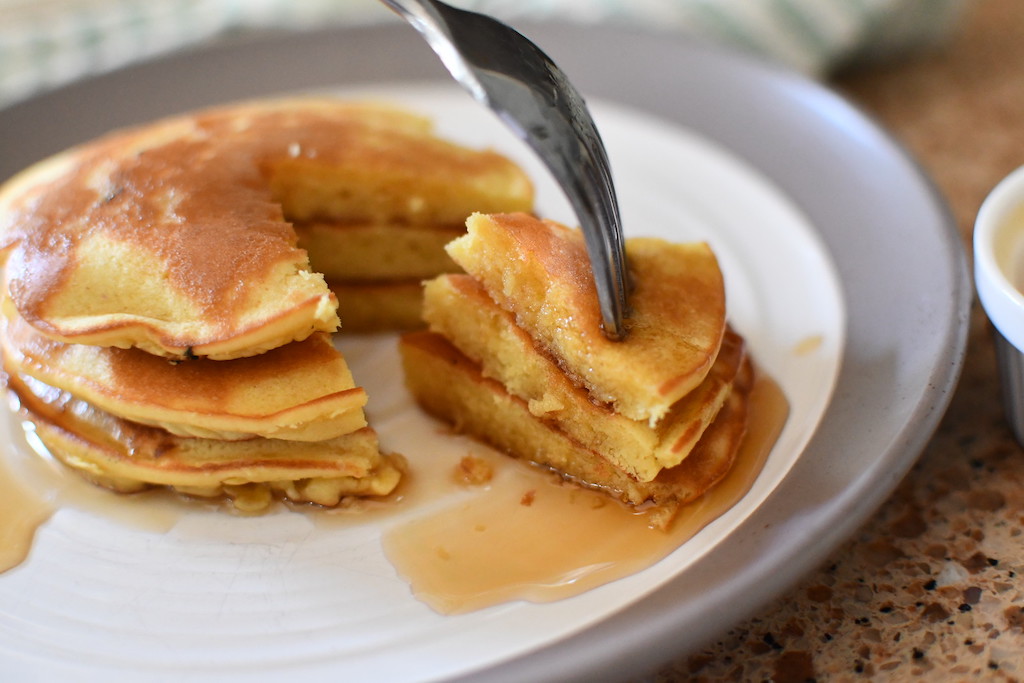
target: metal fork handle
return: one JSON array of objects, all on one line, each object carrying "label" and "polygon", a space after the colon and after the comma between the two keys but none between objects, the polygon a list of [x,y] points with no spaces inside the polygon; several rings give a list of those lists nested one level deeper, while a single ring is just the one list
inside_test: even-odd
[{"label": "metal fork handle", "polygon": [[615,341],[626,337],[628,278],[620,215],[606,150],[584,100],[557,65],[533,43],[508,26],[488,16],[454,8],[436,0],[380,0],[414,27],[438,56],[449,72],[473,97],[496,113],[511,129],[535,151],[554,176],[573,207],[583,231],[602,316],[604,334]]}]

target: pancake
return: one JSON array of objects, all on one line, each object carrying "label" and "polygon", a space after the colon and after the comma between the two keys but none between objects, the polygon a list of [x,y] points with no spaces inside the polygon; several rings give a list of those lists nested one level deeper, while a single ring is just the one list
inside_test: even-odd
[{"label": "pancake", "polygon": [[596,488],[631,505],[648,508],[654,525],[667,529],[681,506],[695,499],[715,485],[730,469],[746,430],[748,400],[753,381],[753,370],[749,361],[743,361],[733,388],[718,414],[688,457],[680,465],[664,469],[650,482],[638,481],[597,453],[531,413],[526,401],[509,394],[500,383],[483,375],[480,367],[435,332],[421,331],[402,335],[400,347],[407,386],[423,409],[438,418],[452,424],[457,431],[468,433],[515,457],[547,467],[580,484]]},{"label": "pancake", "polygon": [[653,238],[631,238],[626,245],[632,289],[625,341],[608,340],[602,332],[600,310],[582,234],[578,230],[522,213],[491,215],[475,213],[467,221],[468,234],[448,244],[448,253],[465,271],[479,281],[498,305],[515,315],[516,324],[529,334],[577,384],[585,387],[595,401],[611,405],[617,414],[656,425],[676,402],[699,386],[713,366],[726,329],[724,282],[713,252],[705,243],[676,244]]},{"label": "pancake", "polygon": [[229,496],[240,510],[256,513],[269,505],[276,493],[294,501],[334,507],[350,496],[384,496],[394,490],[401,477],[402,460],[380,453],[376,434],[369,426],[337,438],[315,442],[305,442],[264,439],[230,441],[174,436],[167,431],[119,419],[44,383],[8,372],[5,382],[18,399],[20,415],[32,423],[35,435],[52,455],[92,482],[125,493],[162,485],[196,497]]},{"label": "pancake", "polygon": [[329,285],[338,298],[338,310],[343,322],[340,333],[373,333],[393,331],[407,331],[424,327],[422,312],[423,289],[421,279],[410,280],[367,282],[347,282],[331,280]]},{"label": "pancake", "polygon": [[0,321],[0,346],[9,369],[66,391],[104,411],[135,422],[161,427],[174,434],[228,440],[250,439],[255,436],[300,441],[318,441],[343,435],[367,426],[363,410],[366,400],[365,391],[355,385],[345,359],[322,332],[257,356],[226,361],[195,359],[178,363],[138,350],[60,343],[43,336],[18,317]]},{"label": "pancake", "polygon": [[638,481],[651,482],[663,469],[676,466],[686,458],[726,401],[745,355],[743,339],[727,330],[721,349],[711,370],[699,386],[675,404],[656,426],[620,415],[605,404],[597,404],[561,370],[555,360],[543,350],[516,324],[512,314],[500,308],[477,281],[466,275],[445,275],[425,283],[424,317],[431,331],[440,334],[480,367],[483,375],[499,382],[508,393],[524,401],[532,415],[558,429],[582,446],[595,452]]},{"label": "pancake", "polygon": [[289,221],[363,224],[448,225],[461,223],[472,210],[528,210],[533,200],[531,183],[514,163],[494,152],[467,149],[433,137],[428,119],[380,105],[344,103],[329,99],[292,98],[226,106],[109,135],[58,155],[23,172],[0,190],[0,250],[6,260],[6,287],[20,316],[45,335],[61,342],[136,348],[172,358],[203,356],[220,360],[249,356],[338,327],[336,303],[321,274],[313,271]]},{"label": "pancake", "polygon": [[[325,276],[329,283],[333,280],[370,283],[403,280],[419,280],[459,270],[445,251],[446,244],[465,233],[464,221],[453,225],[348,224],[324,223],[299,224],[295,226],[300,246],[308,251],[312,268]],[[342,315],[346,328],[349,321]]]}]

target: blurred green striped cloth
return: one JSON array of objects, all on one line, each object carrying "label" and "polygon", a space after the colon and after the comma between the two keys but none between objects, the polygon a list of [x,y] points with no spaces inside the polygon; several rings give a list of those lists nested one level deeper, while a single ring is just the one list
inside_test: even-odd
[{"label": "blurred green striped cloth", "polygon": [[[0,106],[79,78],[233,34],[266,29],[301,29],[314,26],[363,24],[397,19],[376,0],[0,0]],[[512,23],[523,20],[562,20],[618,23],[716,40],[785,64],[819,78],[850,62],[887,58],[940,43],[955,26],[966,0],[450,0],[450,4],[491,14]]]}]

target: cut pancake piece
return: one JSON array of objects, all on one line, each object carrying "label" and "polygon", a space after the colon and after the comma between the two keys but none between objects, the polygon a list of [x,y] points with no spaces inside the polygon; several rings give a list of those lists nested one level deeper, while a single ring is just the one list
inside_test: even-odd
[{"label": "cut pancake piece", "polygon": [[365,390],[355,385],[345,359],[323,332],[254,357],[223,361],[199,359],[175,362],[137,350],[59,343],[40,334],[17,316],[10,320],[0,320],[0,342],[8,368],[68,392],[118,417],[163,428],[174,434],[228,440],[249,439],[255,436],[300,441],[316,441],[340,436],[367,426],[363,410],[366,400]]},{"label": "cut pancake piece", "polygon": [[472,210],[528,210],[532,203],[532,184],[516,165],[496,152],[467,149],[433,137],[427,119],[380,105],[347,103],[325,98],[291,98],[233,105],[170,119],[110,135],[30,167],[0,190],[0,249],[6,257],[6,281],[15,307],[30,325],[59,341],[121,347],[137,346],[151,353],[176,358],[195,356],[226,359],[248,356],[337,327],[336,304],[321,275],[313,271],[289,221],[437,225],[461,223]]},{"label": "cut pancake piece", "polygon": [[732,390],[715,420],[708,428],[689,456],[680,465],[665,469],[650,482],[637,481],[603,457],[531,413],[526,402],[508,393],[500,383],[483,376],[480,367],[436,333],[422,331],[403,335],[400,346],[407,385],[418,402],[427,412],[453,425],[456,431],[469,434],[515,457],[551,468],[573,481],[599,489],[629,504],[652,508],[652,523],[663,528],[668,526],[681,505],[693,500],[709,489],[729,471],[746,430],[747,401],[752,384],[752,366],[744,359]]},{"label": "cut pancake piece", "polygon": [[[447,243],[465,233],[464,222],[452,225],[348,224],[318,222],[295,225],[300,247],[308,250],[312,268],[325,276],[329,284],[333,280],[360,282],[423,279],[459,270],[443,248]],[[342,315],[343,327],[349,322]]]},{"label": "cut pancake piece", "polygon": [[699,386],[675,404],[656,426],[617,414],[606,405],[596,403],[564,374],[553,359],[516,325],[512,315],[495,304],[480,284],[467,275],[445,275],[425,283],[424,317],[432,331],[439,333],[480,367],[484,375],[496,380],[511,394],[525,401],[528,409],[537,418],[555,426],[583,446],[596,452],[637,480],[649,483],[662,469],[676,466],[687,457],[728,396],[745,355],[743,339],[727,330],[721,349],[711,370]]},{"label": "cut pancake piece", "polygon": [[139,491],[152,486],[164,486],[192,495],[208,497],[227,495],[239,509],[255,513],[269,505],[275,493],[293,501],[335,506],[347,496],[384,496],[394,490],[401,477],[402,461],[380,453],[376,434],[369,426],[341,437],[317,442],[300,442],[271,439],[228,441],[173,436],[165,431],[116,418],[63,391],[12,373],[5,380],[20,402],[20,414],[34,425],[34,431],[49,453],[92,482],[121,492]]},{"label": "cut pancake piece", "polygon": [[516,323],[556,359],[560,367],[585,388],[596,401],[611,404],[617,413],[655,425],[668,413],[672,405],[700,385],[714,364],[726,327],[725,293],[722,275],[712,250],[704,243],[677,244],[654,238],[631,238],[626,243],[632,289],[625,341],[611,341],[603,335],[599,305],[582,234],[577,230],[521,213],[490,215],[476,213],[467,220],[468,234],[450,243],[446,249],[456,262],[483,285],[492,299],[515,316]]},{"label": "cut pancake piece", "polygon": [[[275,199],[281,202],[288,220],[301,223],[323,220],[340,223],[422,225],[461,225],[472,211],[531,211],[534,191],[529,177],[510,159],[492,150],[471,149],[434,136],[430,119],[382,105],[329,101],[319,120],[304,115],[294,104],[295,100],[286,100],[280,105],[297,121],[286,120],[289,153],[272,158],[271,185]],[[414,131],[399,129],[415,120]],[[389,121],[401,118],[402,127],[393,126]],[[262,112],[267,104],[257,104]]]},{"label": "cut pancake piece", "polygon": [[421,314],[423,295],[422,283],[420,279],[401,281],[360,282],[329,281],[329,285],[336,295],[339,303],[338,310],[343,319],[342,333],[367,333],[414,330],[424,326]]}]

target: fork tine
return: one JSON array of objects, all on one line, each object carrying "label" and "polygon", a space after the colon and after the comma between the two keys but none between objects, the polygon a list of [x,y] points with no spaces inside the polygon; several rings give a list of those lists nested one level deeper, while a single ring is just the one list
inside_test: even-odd
[{"label": "fork tine", "polygon": [[619,210],[606,150],[584,100],[568,78],[540,48],[513,29],[488,16],[451,7],[437,0],[381,0],[414,27],[425,39],[454,78],[477,100],[490,108],[534,150],[551,171],[571,203],[583,230],[602,315],[604,334],[613,340],[625,338],[628,290],[627,269]]}]

